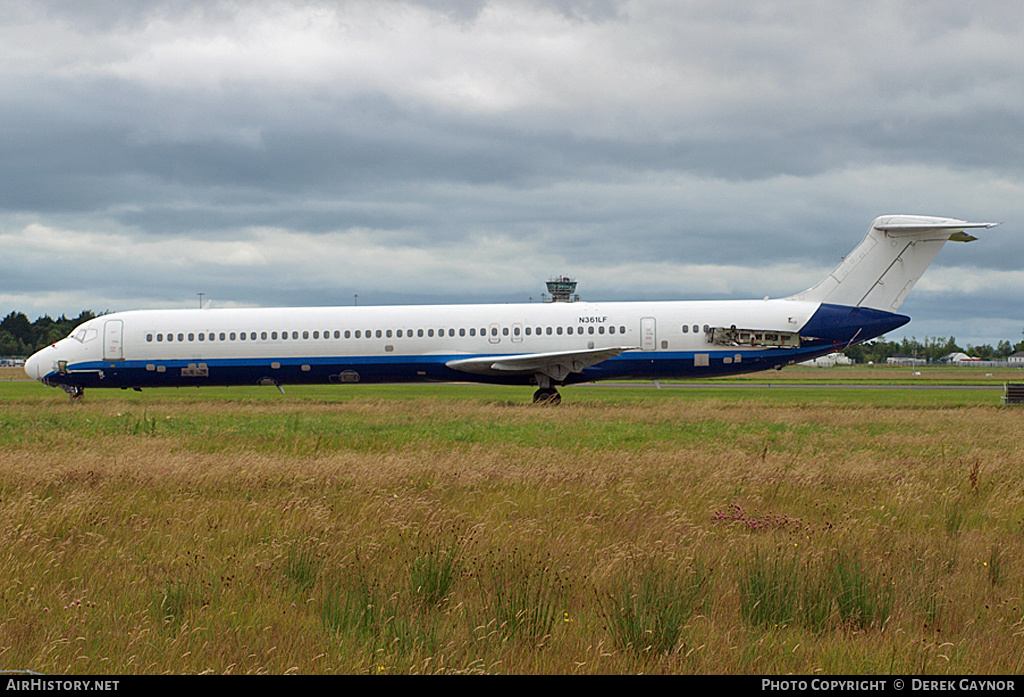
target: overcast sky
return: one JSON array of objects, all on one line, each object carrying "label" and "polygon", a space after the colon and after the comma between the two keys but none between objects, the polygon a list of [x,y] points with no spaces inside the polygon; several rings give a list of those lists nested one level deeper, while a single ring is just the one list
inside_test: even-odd
[{"label": "overcast sky", "polygon": [[1021,340],[1024,327],[1024,3],[932,0],[725,2],[574,0],[531,2],[468,0],[289,2],[5,0],[0,11],[0,317],[15,309],[30,315],[199,305],[199,293],[214,306],[353,304],[365,304],[538,301],[547,278],[574,275],[585,300],[736,298],[790,295],[814,284],[857,244],[878,214],[909,213],[1005,223],[969,245],[949,243],[900,310],[915,319],[891,338],[955,336],[961,344]]}]

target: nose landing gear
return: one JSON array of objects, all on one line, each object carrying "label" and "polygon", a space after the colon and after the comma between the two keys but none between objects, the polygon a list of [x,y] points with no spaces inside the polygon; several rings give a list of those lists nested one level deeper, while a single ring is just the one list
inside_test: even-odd
[{"label": "nose landing gear", "polygon": [[70,401],[76,401],[81,400],[84,394],[84,388],[79,386],[63,385],[63,384],[59,386],[68,394]]}]

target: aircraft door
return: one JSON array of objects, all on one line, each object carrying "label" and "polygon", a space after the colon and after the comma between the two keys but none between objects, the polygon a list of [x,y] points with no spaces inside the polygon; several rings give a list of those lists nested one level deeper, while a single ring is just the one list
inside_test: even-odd
[{"label": "aircraft door", "polygon": [[117,361],[124,360],[123,345],[123,320],[107,320],[104,324],[103,353],[103,360],[108,361]]},{"label": "aircraft door", "polygon": [[641,338],[642,350],[647,351],[656,351],[656,321],[654,317],[645,317],[641,319]]}]

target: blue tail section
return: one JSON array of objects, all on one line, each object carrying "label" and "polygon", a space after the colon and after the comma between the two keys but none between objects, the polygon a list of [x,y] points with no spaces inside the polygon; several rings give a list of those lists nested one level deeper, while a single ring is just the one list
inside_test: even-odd
[{"label": "blue tail section", "polygon": [[801,337],[807,340],[841,344],[858,343],[879,336],[904,325],[910,321],[910,316],[869,308],[823,303],[800,331]]}]

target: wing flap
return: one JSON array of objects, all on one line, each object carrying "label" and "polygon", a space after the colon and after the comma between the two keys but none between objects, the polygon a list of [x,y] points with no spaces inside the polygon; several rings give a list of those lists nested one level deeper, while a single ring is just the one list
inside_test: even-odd
[{"label": "wing flap", "polygon": [[578,373],[587,368],[619,355],[624,351],[633,350],[637,347],[608,347],[604,348],[544,353],[489,356],[454,360],[446,362],[447,367],[467,373],[502,376],[543,374],[555,380],[561,380],[571,373]]}]

